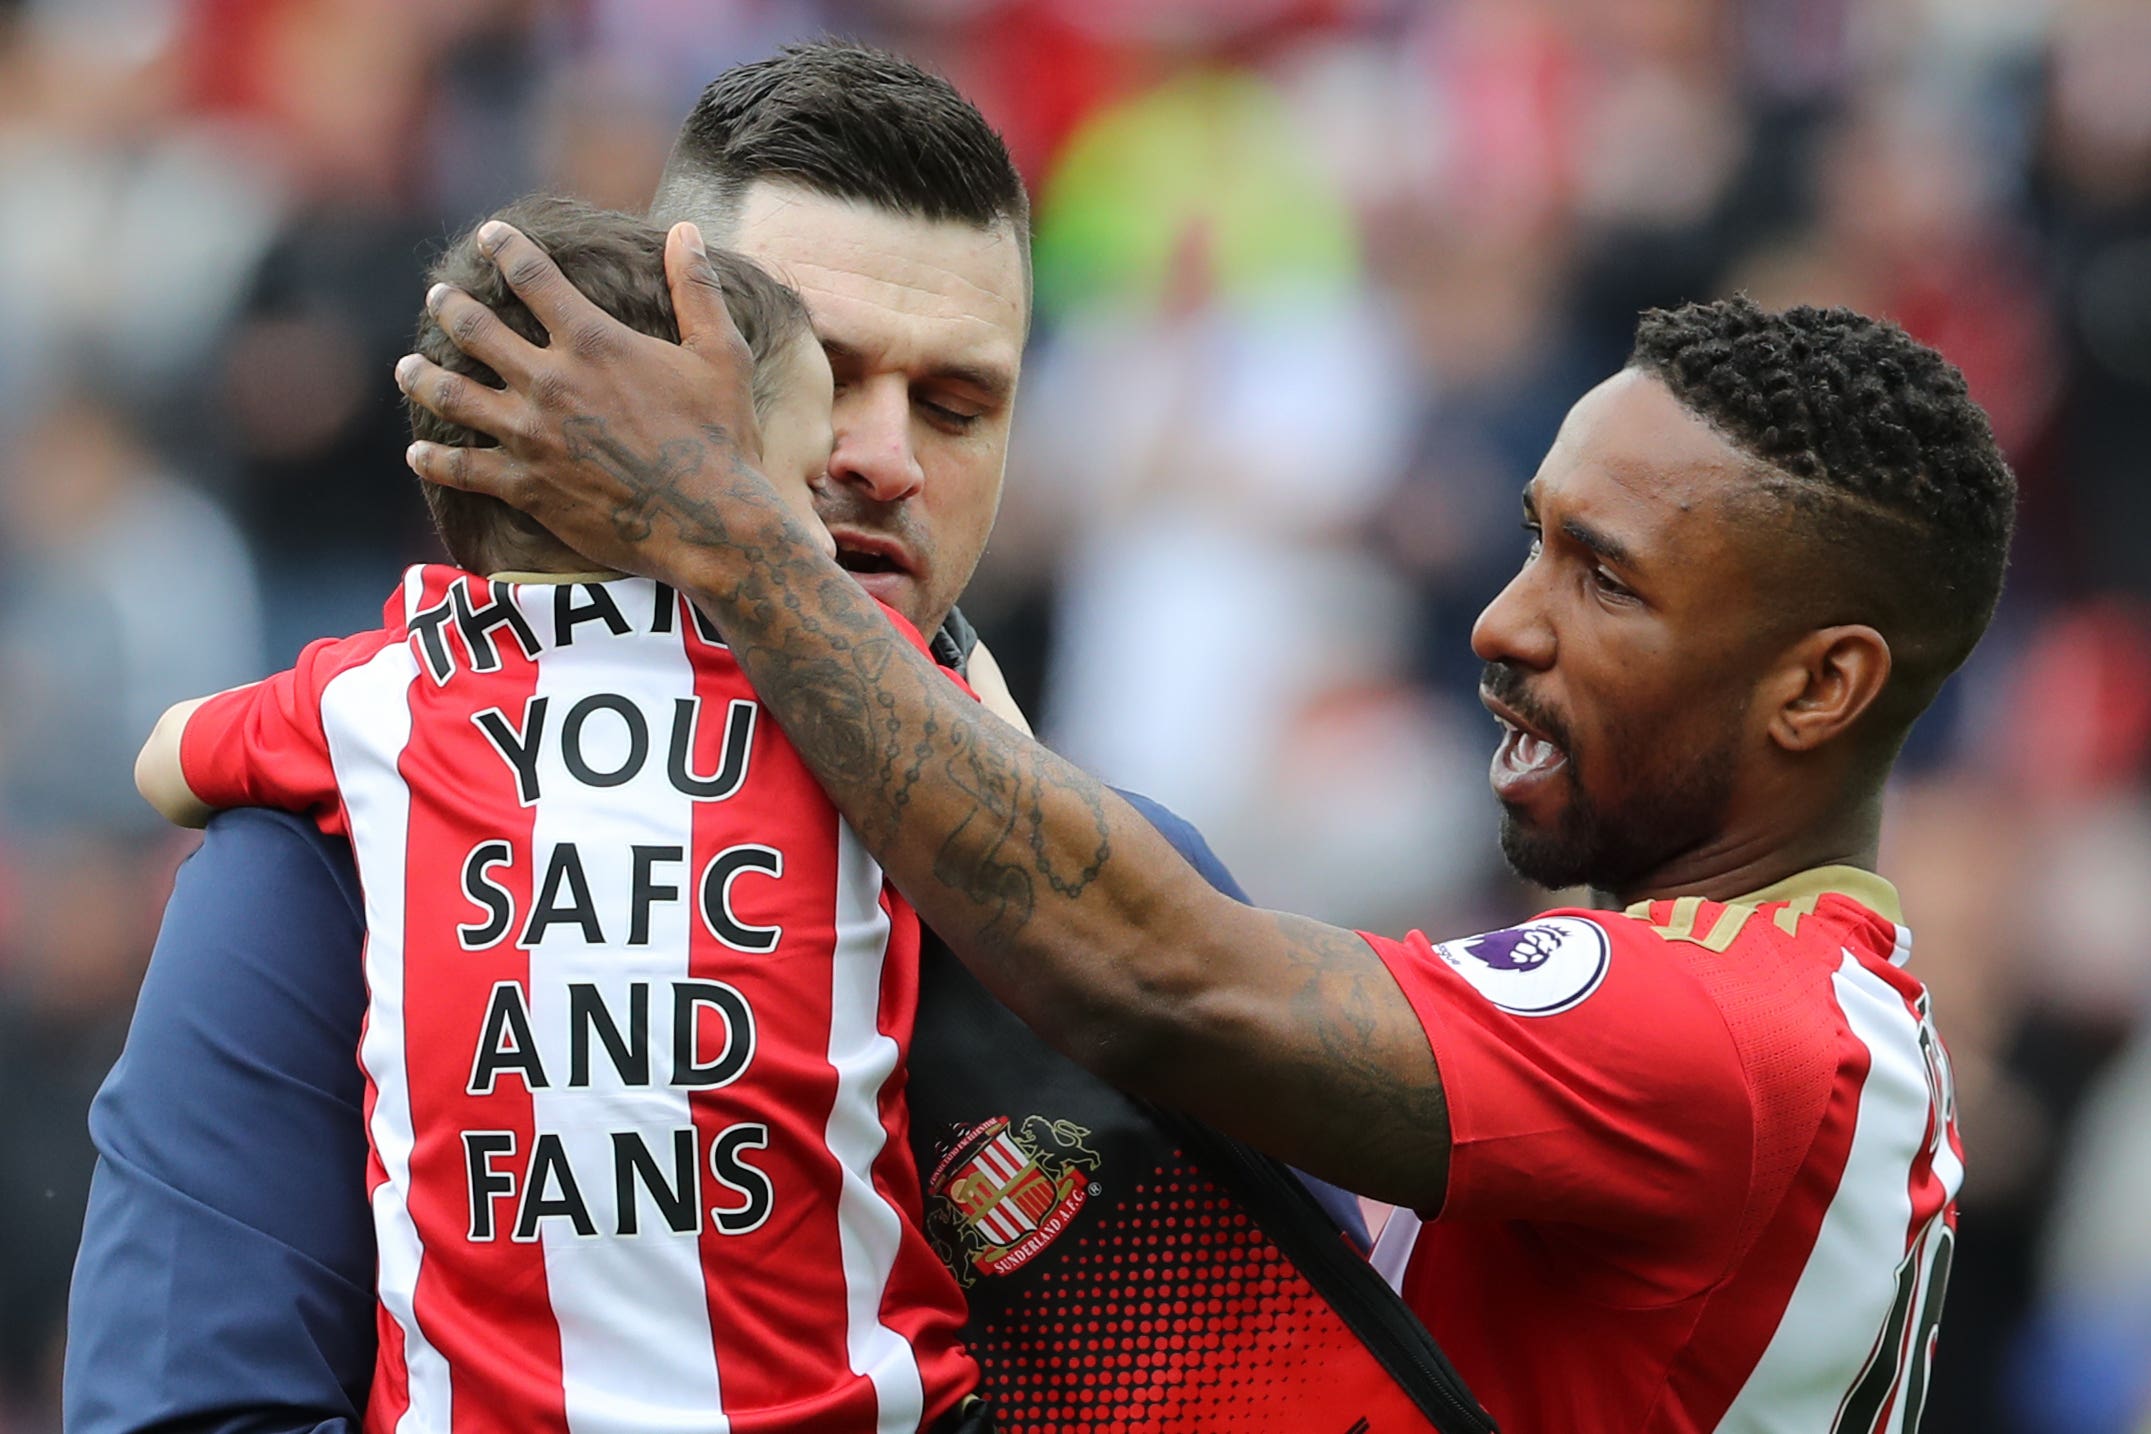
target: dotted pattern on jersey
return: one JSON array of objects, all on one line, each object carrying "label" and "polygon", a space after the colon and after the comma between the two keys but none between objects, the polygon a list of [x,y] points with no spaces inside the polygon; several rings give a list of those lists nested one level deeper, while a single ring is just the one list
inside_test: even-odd
[{"label": "dotted pattern on jersey", "polygon": [[1043,1273],[1006,1316],[982,1327],[975,1346],[999,1426],[1007,1434],[1148,1434],[1152,1431],[1259,1431],[1353,1426],[1355,1399],[1365,1396],[1370,1357],[1342,1321],[1268,1237],[1177,1150],[1171,1164],[1099,1213],[1056,1268]]}]

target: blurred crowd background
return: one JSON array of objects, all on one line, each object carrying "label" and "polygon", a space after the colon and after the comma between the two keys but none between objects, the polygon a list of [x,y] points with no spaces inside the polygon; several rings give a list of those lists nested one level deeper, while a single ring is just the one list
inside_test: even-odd
[{"label": "blurred crowd background", "polygon": [[1622,362],[1638,309],[1744,289],[1766,303],[1841,302],[1893,317],[1962,365],[2023,481],[2014,577],[1995,631],[1919,732],[1895,795],[1884,868],[1901,884],[1957,1067],[1970,1169],[1929,1430],[1945,1434],[2151,1430],[2151,574],[2151,6],[2142,0],[1179,0],[0,0],[0,1432],[52,1429],[66,1282],[91,1165],[83,1111],[120,1045],[182,837],[161,829],[131,791],[130,756],[163,705],[284,666],[308,637],[373,625],[401,564],[433,556],[388,372],[414,325],[422,265],[446,237],[521,192],[562,189],[631,211],[644,205],[676,124],[708,77],[790,39],[836,31],[892,46],[940,67],[1005,131],[1037,196],[1037,316],[999,534],[967,603],[1048,738],[1110,780],[1157,796],[1196,822],[1260,901],[1369,927],[1497,925],[1541,900],[1500,872],[1468,625],[1523,554],[1517,498],[1571,401]]}]

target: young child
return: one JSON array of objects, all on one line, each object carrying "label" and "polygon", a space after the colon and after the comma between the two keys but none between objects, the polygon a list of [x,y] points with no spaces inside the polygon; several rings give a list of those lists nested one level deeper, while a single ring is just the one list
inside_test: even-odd
[{"label": "young child", "polygon": [[[413,567],[388,602],[381,630],[311,644],[290,672],[168,712],[137,763],[142,792],[172,819],[199,825],[213,808],[257,804],[305,812],[353,844],[366,902],[368,1188],[379,1245],[380,1344],[367,1427],[922,1430],[953,1413],[977,1379],[958,1338],[962,1297],[925,1240],[900,1088],[917,994],[918,925],[756,701],[721,639],[678,594],[652,581],[604,573],[497,499],[431,487],[425,494],[454,566]],[[766,472],[806,515],[830,451],[831,375],[797,295],[739,256],[712,251],[728,305],[753,355]],[[566,200],[531,200],[504,211],[593,302],[639,331],[677,342],[655,229]],[[453,246],[431,276],[471,292],[534,342],[544,335],[470,236]],[[423,318],[419,349],[446,367],[495,382]],[[466,444],[480,439],[413,408],[416,436]]]}]

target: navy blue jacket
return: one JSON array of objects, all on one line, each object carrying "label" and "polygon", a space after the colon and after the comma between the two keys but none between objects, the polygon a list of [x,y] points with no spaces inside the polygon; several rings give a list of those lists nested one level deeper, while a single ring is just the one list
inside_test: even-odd
[{"label": "navy blue jacket", "polygon": [[[231,1433],[358,1430],[375,1354],[375,1247],[365,1191],[367,1157],[357,1047],[366,998],[359,957],[364,917],[349,849],[294,815],[242,809],[215,818],[199,851],[180,869],[125,1048],[92,1108],[89,1126],[99,1154],[72,1291],[65,1379],[66,1427],[83,1434],[174,1428]],[[1145,798],[1129,798],[1215,886],[1240,900],[1247,898],[1192,827]],[[1364,1248],[1364,1227],[1349,1196],[1317,1184],[1316,1193]]]}]

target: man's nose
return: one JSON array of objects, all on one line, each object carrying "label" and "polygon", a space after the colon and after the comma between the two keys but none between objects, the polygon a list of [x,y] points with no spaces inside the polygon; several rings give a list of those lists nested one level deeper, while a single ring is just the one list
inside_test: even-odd
[{"label": "man's nose", "polygon": [[831,481],[853,487],[878,502],[895,502],[915,495],[923,484],[923,472],[914,449],[909,385],[894,375],[849,386],[837,399],[833,414],[835,439],[828,470]]},{"label": "man's nose", "polygon": [[1483,661],[1505,663],[1533,670],[1545,670],[1554,663],[1557,645],[1553,624],[1549,621],[1535,578],[1537,562],[1529,562],[1490,602],[1475,621],[1471,637],[1473,653]]}]

